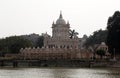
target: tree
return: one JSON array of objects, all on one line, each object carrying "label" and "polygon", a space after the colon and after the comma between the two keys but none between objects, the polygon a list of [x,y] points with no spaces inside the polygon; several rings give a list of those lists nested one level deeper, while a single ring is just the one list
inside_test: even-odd
[{"label": "tree", "polygon": [[75,37],[75,36],[79,34],[76,32],[74,31],[76,30],[71,30],[69,31],[70,39],[71,39]]},{"label": "tree", "polygon": [[35,48],[36,46],[37,48],[37,43],[39,36],[40,38],[39,34],[38,34],[32,33],[34,34],[24,35],[19,36],[22,37],[25,39],[29,40]]},{"label": "tree", "polygon": [[95,53],[100,56],[101,60],[102,59],[106,52],[105,51],[100,49],[99,51],[98,49]]},{"label": "tree", "polygon": [[86,47],[93,46],[96,44],[100,44],[101,42],[105,42],[106,40],[107,34],[107,30],[100,30],[102,29],[99,30],[94,32],[92,36],[91,34],[87,39],[85,43],[85,45]]},{"label": "tree", "polygon": [[4,39],[1,39],[0,42],[0,50],[2,54],[11,53],[18,53],[21,48],[29,47],[32,46],[31,42],[27,40],[22,38],[23,37],[15,36],[11,36],[13,37],[8,37]]},{"label": "tree", "polygon": [[109,17],[107,25],[108,34],[106,44],[108,45],[108,49],[112,56],[113,57],[115,51],[116,54],[120,54],[120,12],[118,11],[117,11],[112,15],[114,16]]},{"label": "tree", "polygon": [[44,38],[45,37],[41,36],[38,38],[37,45],[38,47],[42,48],[44,45]]}]

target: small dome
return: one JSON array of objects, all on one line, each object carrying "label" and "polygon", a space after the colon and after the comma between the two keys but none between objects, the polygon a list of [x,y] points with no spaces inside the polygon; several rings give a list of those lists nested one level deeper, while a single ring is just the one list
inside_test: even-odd
[{"label": "small dome", "polygon": [[56,24],[66,24],[65,20],[61,18],[59,18],[56,22]]},{"label": "small dome", "polygon": [[61,25],[66,24],[65,20],[62,18],[62,14],[61,13],[58,19],[57,18],[56,24],[63,24]]},{"label": "small dome", "polygon": [[105,42],[101,42],[101,45],[106,45]]}]

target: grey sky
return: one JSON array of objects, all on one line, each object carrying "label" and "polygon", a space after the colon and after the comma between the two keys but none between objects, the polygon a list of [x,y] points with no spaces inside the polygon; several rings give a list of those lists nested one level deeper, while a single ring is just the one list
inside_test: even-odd
[{"label": "grey sky", "polygon": [[51,34],[51,28],[52,22],[57,20],[59,16],[60,12],[60,10],[62,10],[63,18],[67,21],[69,20],[71,28],[71,29],[75,29],[79,34],[79,37],[83,37],[81,36],[85,34],[89,35],[92,34],[93,31],[100,29],[105,29],[106,27],[107,20],[109,16],[113,15],[113,14],[116,10],[120,10],[120,0],[0,0],[0,38],[13,35],[21,35],[26,34],[35,33],[39,34],[47,32],[50,34]]}]

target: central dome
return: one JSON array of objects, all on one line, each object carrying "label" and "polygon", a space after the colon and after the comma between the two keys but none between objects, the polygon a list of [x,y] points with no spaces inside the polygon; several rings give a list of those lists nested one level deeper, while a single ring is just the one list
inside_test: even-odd
[{"label": "central dome", "polygon": [[65,20],[62,18],[62,14],[61,13],[58,19],[57,18],[56,24],[61,24],[59,25],[63,24],[61,25],[66,24]]}]

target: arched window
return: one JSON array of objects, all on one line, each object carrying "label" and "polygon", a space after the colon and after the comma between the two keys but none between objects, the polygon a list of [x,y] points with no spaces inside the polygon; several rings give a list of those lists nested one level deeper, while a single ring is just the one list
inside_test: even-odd
[{"label": "arched window", "polygon": [[67,49],[69,49],[69,46],[67,46]]},{"label": "arched window", "polygon": [[59,47],[62,48],[62,45]]},{"label": "arched window", "polygon": [[65,45],[62,47],[65,48]]}]

